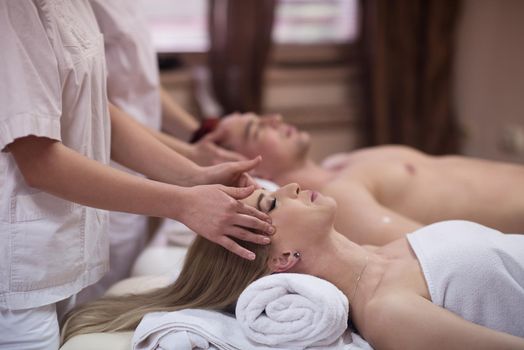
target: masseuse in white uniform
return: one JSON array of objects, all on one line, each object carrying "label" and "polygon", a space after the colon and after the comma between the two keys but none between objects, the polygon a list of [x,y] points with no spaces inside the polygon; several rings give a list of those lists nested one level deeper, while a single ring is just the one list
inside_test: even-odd
[{"label": "masseuse in white uniform", "polygon": [[[106,72],[103,43],[91,6],[87,0],[0,0],[0,150],[0,349],[57,349],[59,344],[57,311],[67,299],[101,278],[108,269],[107,210],[173,218],[183,222],[195,231],[245,257],[251,255],[232,241],[230,236],[262,243],[267,242],[267,237],[249,232],[244,227],[272,231],[266,215],[240,204],[237,200],[253,192],[253,187],[238,188],[219,185],[200,185],[208,183],[247,184],[250,180],[244,173],[257,165],[258,160],[240,162],[211,167],[200,167],[165,146],[107,101]],[[108,167],[111,152],[112,159],[144,174],[153,180],[137,177]]]},{"label": "masseuse in white uniform", "polygon": [[[216,159],[216,163],[228,160],[237,160],[240,156],[219,148],[212,142],[196,145],[192,145],[159,132],[161,128],[162,118],[166,119],[171,127],[176,126],[177,135],[186,138],[198,128],[198,122],[180,107],[160,85],[156,56],[146,22],[142,14],[141,2],[137,0],[89,0],[104,38],[108,80],[107,89],[109,101],[149,129],[152,134],[167,145],[202,165],[202,160]],[[111,212],[109,218],[110,260],[110,271],[98,282],[83,290],[77,298],[78,304],[100,296],[113,284],[119,280],[128,277],[134,261],[146,244],[148,219],[144,216],[125,213]],[[113,162],[112,166],[136,175],[140,175]]]}]

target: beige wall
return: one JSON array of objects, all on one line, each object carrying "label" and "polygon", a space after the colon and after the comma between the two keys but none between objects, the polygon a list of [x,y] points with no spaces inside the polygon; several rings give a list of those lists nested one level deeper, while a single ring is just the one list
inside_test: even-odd
[{"label": "beige wall", "polygon": [[311,137],[311,146],[310,155],[315,161],[320,161],[329,155],[340,152],[347,152],[355,148],[359,142],[358,135],[358,121],[361,108],[360,101],[358,70],[348,64],[332,64],[317,66],[280,67],[272,66],[268,69],[266,76],[266,89],[264,95],[264,111],[281,113],[286,121],[309,133]]},{"label": "beige wall", "polygon": [[457,49],[455,67],[455,100],[458,116],[464,128],[465,138],[463,153],[479,157],[524,163],[524,0],[465,0],[463,14],[457,31]]}]

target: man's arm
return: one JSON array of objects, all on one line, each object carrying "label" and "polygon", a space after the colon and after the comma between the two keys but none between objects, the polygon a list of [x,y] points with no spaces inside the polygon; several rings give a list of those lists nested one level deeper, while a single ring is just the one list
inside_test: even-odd
[{"label": "man's arm", "polygon": [[490,329],[465,320],[453,313],[432,303],[428,300],[418,295],[411,294],[401,295],[391,295],[371,302],[366,311],[366,324],[362,333],[375,349],[389,349],[416,350],[420,349],[433,350],[447,349],[452,350],[474,349],[479,350],[511,350],[524,349],[524,339]]}]

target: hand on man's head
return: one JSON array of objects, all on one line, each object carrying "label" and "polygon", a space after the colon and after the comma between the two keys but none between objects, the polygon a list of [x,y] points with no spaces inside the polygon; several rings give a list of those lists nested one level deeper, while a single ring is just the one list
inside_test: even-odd
[{"label": "hand on man's head", "polygon": [[253,179],[248,174],[260,164],[262,158],[259,156],[253,159],[231,162],[227,162],[202,168],[202,172],[203,180],[199,183],[204,184],[222,184],[228,186],[237,186],[244,187],[248,185],[252,185],[258,187]]},{"label": "hand on man's head", "polygon": [[236,152],[228,150],[218,145],[211,139],[206,136],[202,139],[193,145],[193,155],[192,160],[198,164],[204,166],[214,165],[226,162],[235,161],[246,160],[247,158],[240,154]]}]

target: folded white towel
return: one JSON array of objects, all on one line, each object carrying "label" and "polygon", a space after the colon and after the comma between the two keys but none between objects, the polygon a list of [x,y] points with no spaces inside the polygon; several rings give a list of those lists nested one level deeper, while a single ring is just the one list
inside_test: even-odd
[{"label": "folded white towel", "polygon": [[331,348],[346,330],[348,317],[348,301],[345,295],[335,286],[329,282],[309,275],[288,273],[283,273],[264,277],[250,284],[240,296],[236,308],[236,317],[247,337],[255,342],[270,346],[276,346],[289,349],[303,349],[309,347]]},{"label": "folded white towel", "polygon": [[[252,344],[242,333],[235,318],[219,312],[199,309],[186,309],[173,312],[159,312],[147,314],[142,320],[134,333],[132,344],[134,350],[151,350],[155,349],[170,350],[215,349],[234,350],[255,349],[256,345]],[[269,348],[262,348],[259,350],[269,350]]]},{"label": "folded white towel", "polygon": [[[160,312],[147,314],[143,319],[133,334],[132,345],[132,350],[191,350],[195,349],[222,350],[283,350],[295,349],[295,347],[280,347],[257,344],[249,340],[244,334],[235,318],[229,315],[213,311],[197,309],[187,309],[173,312]],[[362,338],[357,335],[347,332],[330,347],[319,347],[315,349],[359,350],[373,350]]]}]

